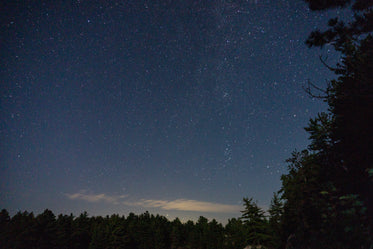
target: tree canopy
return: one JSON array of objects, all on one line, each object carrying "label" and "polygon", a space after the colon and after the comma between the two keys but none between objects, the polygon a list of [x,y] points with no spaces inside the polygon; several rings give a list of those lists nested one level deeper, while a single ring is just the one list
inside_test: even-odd
[{"label": "tree canopy", "polygon": [[[256,205],[252,200],[245,199],[244,204],[245,209],[244,214],[240,219],[233,218],[224,226],[216,221],[200,216],[197,222],[190,221],[183,223],[177,218],[172,221],[163,216],[150,214],[149,211],[139,215],[131,213],[126,217],[115,214],[106,217],[96,216],[91,217],[85,212],[76,217],[72,215],[61,215],[55,216],[52,211],[47,209],[42,213],[36,216],[32,213],[26,212],[19,212],[10,218],[8,211],[4,209],[0,212],[0,249],[17,248],[42,248],[91,249],[100,248],[117,249],[121,248],[142,249],[181,249],[185,248],[214,249],[226,249],[243,248],[247,245],[263,245],[273,248],[271,238],[272,232],[263,210]],[[250,220],[246,219],[250,216]]]},{"label": "tree canopy", "polygon": [[[341,61],[334,67],[324,64],[337,75],[337,79],[331,80],[325,90],[317,87],[308,88],[308,92],[312,95],[323,99],[329,106],[328,112],[321,113],[315,118],[311,119],[306,131],[310,134],[310,144],[307,150],[300,152],[294,152],[292,157],[288,160],[289,166],[289,173],[283,176],[282,197],[285,202],[284,206],[283,227],[284,236],[283,241],[288,247],[303,248],[371,248],[373,236],[372,232],[373,210],[372,200],[373,186],[373,154],[371,150],[373,139],[373,74],[373,41],[372,37],[373,25],[373,15],[372,11],[373,1],[369,0],[359,1],[306,0],[312,10],[325,10],[337,7],[349,7],[354,14],[353,20],[347,24],[337,18],[331,19],[328,24],[330,28],[325,31],[313,31],[306,42],[309,47],[315,46],[322,47],[327,44],[332,45],[337,51],[341,52]],[[313,94],[315,91],[322,91],[321,95]]]}]

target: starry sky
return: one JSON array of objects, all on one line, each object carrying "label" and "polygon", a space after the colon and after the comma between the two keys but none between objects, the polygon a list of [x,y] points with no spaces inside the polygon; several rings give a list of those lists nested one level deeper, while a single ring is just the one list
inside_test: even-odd
[{"label": "starry sky", "polygon": [[85,210],[91,215],[140,213],[147,211],[183,220],[196,219],[201,215],[223,222],[230,218],[240,216],[243,197],[253,197],[262,208],[268,208],[272,194],[281,188],[280,178],[287,168],[285,161],[294,149],[303,150],[308,144],[308,134],[302,129],[315,114],[328,108],[319,100],[310,98],[303,89],[308,79],[322,87],[332,76],[319,60],[320,55],[332,63],[339,58],[330,48],[308,49],[304,42],[310,32],[317,28],[324,29],[328,19],[341,14],[338,10],[327,12],[312,12],[302,0],[237,0],[193,1],[149,0],[97,1],[76,0],[72,1],[4,1],[1,5],[1,53],[0,76],[1,81],[0,136],[0,206],[13,214],[20,209],[40,213],[47,207],[56,213],[77,214]]}]

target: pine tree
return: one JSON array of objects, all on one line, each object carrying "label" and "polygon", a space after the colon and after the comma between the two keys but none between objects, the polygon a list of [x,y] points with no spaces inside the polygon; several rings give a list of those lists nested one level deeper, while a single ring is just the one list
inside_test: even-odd
[{"label": "pine tree", "polygon": [[278,193],[274,193],[269,210],[268,211],[270,215],[269,218],[269,224],[271,235],[271,239],[270,246],[273,248],[281,248],[281,225],[283,214],[283,204],[280,199]]},{"label": "pine tree", "polygon": [[9,227],[10,217],[8,211],[4,209],[2,209],[0,213],[0,241],[2,241],[2,243],[0,243],[0,249],[7,248],[7,243],[9,236],[8,231]]},{"label": "pine tree", "polygon": [[267,220],[265,218],[264,211],[260,208],[258,206],[255,201],[251,198],[244,198],[243,200],[245,209],[242,212],[241,220],[242,220],[245,226],[246,233],[247,239],[246,243],[255,246],[264,245],[268,244],[271,236],[269,235],[268,226]]},{"label": "pine tree", "polygon": [[[330,44],[342,54],[342,60],[335,68],[325,65],[339,77],[331,81],[325,89],[321,89],[311,84],[307,91],[314,97],[321,98],[328,103],[329,107],[328,113],[322,113],[312,120],[306,130],[310,135],[311,143],[307,150],[300,153],[294,153],[293,157],[289,159],[289,174],[282,176],[282,197],[285,202],[284,209],[283,230],[288,239],[288,247],[303,248],[370,248],[373,244],[372,238],[373,206],[371,195],[373,191],[372,165],[373,157],[371,150],[373,139],[373,80],[372,74],[373,68],[373,40],[372,36],[373,26],[373,0],[338,0],[306,0],[312,10],[323,10],[335,7],[350,7],[354,14],[353,20],[347,24],[335,18],[330,20],[328,24],[330,28],[323,32],[318,30],[311,33],[306,43],[311,47],[316,46],[322,47],[326,44]],[[319,90],[322,94],[315,94],[315,90]]]},{"label": "pine tree", "polygon": [[231,218],[233,219],[229,219],[227,224],[225,227],[225,234],[226,236],[224,245],[229,249],[240,248],[244,248],[247,244],[246,237],[246,233],[244,225],[241,219]]}]

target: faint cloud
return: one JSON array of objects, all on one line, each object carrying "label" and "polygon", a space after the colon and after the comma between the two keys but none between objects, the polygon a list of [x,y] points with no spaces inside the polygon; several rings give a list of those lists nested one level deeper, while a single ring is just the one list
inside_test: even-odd
[{"label": "faint cloud", "polygon": [[123,204],[130,206],[139,206],[147,208],[159,208],[165,210],[193,211],[198,212],[204,212],[225,213],[235,213],[241,211],[241,206],[234,205],[230,205],[208,202],[198,201],[194,200],[182,199],[177,199],[172,201],[158,200],[151,200],[141,199],[140,201],[134,202],[123,202]]},{"label": "faint cloud", "polygon": [[119,204],[120,201],[128,196],[129,195],[120,195],[114,196],[116,195],[99,194],[89,194],[84,191],[79,191],[81,192],[70,194],[65,194],[69,199],[74,200],[82,200],[90,202],[106,202],[115,204]]}]

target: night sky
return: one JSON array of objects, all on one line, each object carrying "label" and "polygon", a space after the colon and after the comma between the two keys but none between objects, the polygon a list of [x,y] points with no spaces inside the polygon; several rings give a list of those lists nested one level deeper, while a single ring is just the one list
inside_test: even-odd
[{"label": "night sky", "polygon": [[340,13],[336,10],[332,12],[311,12],[303,1],[283,0],[154,1],[149,0],[99,1],[4,1],[1,5],[1,53],[0,76],[1,81],[0,126],[0,208],[5,208],[12,214],[23,209],[39,213],[48,208],[57,213],[78,215],[85,210],[90,215],[102,215],[150,212],[164,215],[172,219],[177,216],[182,220],[196,219],[201,215],[223,222],[232,217],[239,217],[243,197],[253,197],[262,208],[268,208],[272,194],[281,188],[280,176],[288,170],[285,161],[294,149],[302,150],[308,146],[308,134],[302,129],[316,113],[328,109],[322,101],[310,98],[303,89],[308,79],[322,87],[332,76],[319,60],[319,54],[332,63],[338,59],[331,49],[308,49],[304,43],[309,33],[316,28],[324,28],[328,19]]}]

